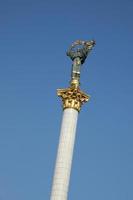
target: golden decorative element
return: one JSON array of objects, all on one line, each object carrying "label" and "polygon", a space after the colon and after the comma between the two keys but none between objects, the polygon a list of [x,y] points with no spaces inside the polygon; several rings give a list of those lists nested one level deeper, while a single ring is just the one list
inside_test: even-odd
[{"label": "golden decorative element", "polygon": [[80,80],[77,80],[73,79],[73,81],[72,79],[70,83],[71,87],[72,88],[78,88],[80,84],[79,81]]},{"label": "golden decorative element", "polygon": [[75,110],[80,111],[82,104],[88,101],[90,97],[82,91],[81,91],[79,87],[72,87],[71,85],[71,87],[64,89],[57,89],[57,95],[62,98],[63,105],[63,109],[70,108],[77,109]]}]

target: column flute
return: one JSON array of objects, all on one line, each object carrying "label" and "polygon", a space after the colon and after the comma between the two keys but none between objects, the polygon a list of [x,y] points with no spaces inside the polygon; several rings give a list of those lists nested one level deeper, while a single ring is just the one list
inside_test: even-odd
[{"label": "column flute", "polygon": [[84,63],[87,56],[95,44],[94,40],[89,41],[85,41],[77,40],[77,41],[73,43],[67,52],[67,56],[71,57],[72,62],[72,66],[71,77],[70,85],[68,88],[64,89],[57,89],[57,94],[62,100],[63,114],[61,126],[60,136],[57,154],[55,169],[53,179],[51,195],[50,200],[67,200],[68,196],[69,183],[70,177],[71,169],[75,139],[76,130],[78,115],[82,105],[89,100],[89,96],[87,94],[80,90],[80,75],[81,65]]}]

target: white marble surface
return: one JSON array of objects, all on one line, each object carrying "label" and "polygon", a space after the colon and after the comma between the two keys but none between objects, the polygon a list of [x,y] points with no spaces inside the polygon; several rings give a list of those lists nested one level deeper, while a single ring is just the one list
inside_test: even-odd
[{"label": "white marble surface", "polygon": [[69,108],[64,110],[63,115],[62,121],[61,128],[59,143],[57,155],[55,170],[53,180],[53,182],[51,194],[51,200],[67,200],[67,195],[68,191],[69,183],[71,168],[73,153],[74,144],[75,138],[76,128],[78,116],[78,111],[75,110],[71,108]]}]

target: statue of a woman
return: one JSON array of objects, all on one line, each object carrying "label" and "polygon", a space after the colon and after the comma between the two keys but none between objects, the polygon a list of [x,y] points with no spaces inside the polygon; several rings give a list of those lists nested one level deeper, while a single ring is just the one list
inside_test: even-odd
[{"label": "statue of a woman", "polygon": [[67,52],[67,56],[69,56],[72,60],[73,61],[72,68],[72,80],[78,80],[79,82],[80,74],[80,69],[82,64],[84,63],[87,56],[95,44],[95,40],[87,41],[78,40],[74,42],[71,46]]}]

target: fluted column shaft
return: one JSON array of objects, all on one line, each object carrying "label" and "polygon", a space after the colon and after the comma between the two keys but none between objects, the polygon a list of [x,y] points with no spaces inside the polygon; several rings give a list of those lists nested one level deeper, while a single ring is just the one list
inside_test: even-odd
[{"label": "fluted column shaft", "polygon": [[62,120],[60,136],[58,149],[56,163],[53,180],[51,196],[50,200],[67,200],[67,197],[69,185],[70,176],[72,161],[73,155],[73,151],[75,139],[76,130],[78,115],[78,111],[72,108],[68,108],[63,111],[63,116]]}]

